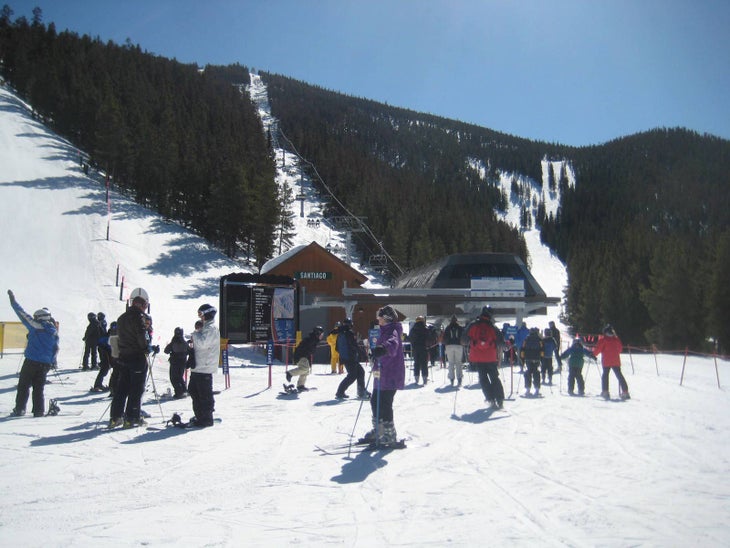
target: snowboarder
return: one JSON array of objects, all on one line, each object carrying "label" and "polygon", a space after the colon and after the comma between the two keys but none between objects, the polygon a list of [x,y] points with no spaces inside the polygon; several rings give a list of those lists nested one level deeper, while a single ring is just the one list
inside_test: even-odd
[{"label": "snowboarder", "polygon": [[374,380],[373,393],[370,399],[372,414],[373,429],[363,437],[363,441],[370,441],[377,447],[397,447],[399,443],[394,423],[393,402],[397,390],[403,389],[405,381],[405,365],[403,349],[403,339],[402,326],[395,311],[392,306],[386,305],[378,310],[376,317],[380,328],[378,336],[373,349],[373,374]]},{"label": "snowboarder", "polygon": [[32,411],[34,417],[42,417],[45,411],[44,388],[47,373],[56,362],[56,358],[59,348],[59,340],[57,326],[47,308],[36,310],[32,316],[25,312],[15,299],[14,293],[9,289],[8,294],[11,306],[28,331],[27,342],[17,388],[15,408],[10,413],[15,416],[20,416],[24,415],[31,387],[32,387]]},{"label": "snowboarder", "polygon": [[593,355],[591,351],[583,347],[580,337],[576,337],[570,347],[560,355],[561,359],[568,359],[568,393],[573,396],[576,382],[577,383],[579,397],[585,395],[585,384],[582,374],[582,370],[584,363],[584,358],[587,357],[594,359]]},{"label": "snowboarder", "polygon": [[492,314],[489,307],[483,306],[479,318],[470,324],[465,333],[469,343],[469,357],[470,367],[478,372],[480,384],[485,398],[493,408],[502,408],[504,399],[504,389],[499,376],[498,365],[502,344],[501,332],[492,324]]},{"label": "snowboarder", "polygon": [[534,396],[539,396],[540,386],[540,366],[543,355],[543,343],[540,337],[538,328],[532,328],[523,342],[521,352],[521,358],[525,365],[524,377],[525,379],[526,396],[531,396],[530,390],[533,383],[534,385]]},{"label": "snowboarder", "polygon": [[203,324],[202,328],[192,333],[193,349],[195,356],[194,370],[192,368],[188,387],[188,391],[192,399],[194,417],[188,422],[188,426],[195,427],[209,427],[214,425],[213,413],[215,404],[213,390],[213,374],[217,371],[220,361],[220,334],[214,323],[217,309],[209,304],[203,304],[198,309],[198,315]]},{"label": "snowboarder", "polygon": [[359,361],[359,352],[358,343],[352,329],[352,320],[346,317],[341,324],[339,330],[336,343],[341,363],[343,363],[347,372],[346,376],[339,385],[335,397],[338,399],[347,399],[346,389],[354,382],[357,382],[357,394],[359,399],[368,399],[370,395],[365,386],[365,371]]},{"label": "snowboarder", "polygon": [[428,380],[428,341],[429,335],[424,316],[418,316],[413,326],[410,330],[409,336],[413,355],[413,361],[415,384],[419,384],[419,377],[423,377],[423,385],[427,384]]},{"label": "snowboarder", "polygon": [[455,379],[457,382],[457,386],[461,386],[463,378],[463,358],[464,350],[461,341],[464,331],[464,327],[459,324],[457,316],[453,315],[443,334],[443,342],[445,346],[445,351],[448,362],[448,377],[453,387]]},{"label": "snowboarder", "polygon": [[593,351],[594,358],[602,353],[602,364],[603,368],[602,379],[602,387],[601,398],[610,399],[609,386],[609,376],[612,368],[618,380],[621,399],[626,400],[630,399],[630,397],[627,383],[621,371],[620,353],[623,349],[622,343],[612,326],[609,323],[604,329],[604,334],[599,339]]},{"label": "snowboarder", "polygon": [[[83,339],[85,344],[82,362],[82,369],[86,371],[91,369],[94,370],[98,369],[97,362],[97,352],[98,340],[102,334],[99,322],[95,313],[89,312],[87,316],[88,322]],[[89,367],[89,357],[91,362],[91,367]]]},{"label": "snowboarder", "polygon": [[148,365],[147,357],[153,350],[150,343],[148,324],[151,322],[145,311],[148,307],[149,299],[145,289],[138,288],[133,290],[130,296],[131,306],[117,319],[117,329],[119,352],[119,359],[116,367],[119,372],[110,409],[109,429],[122,425],[127,428],[146,424],[140,415],[141,411],[141,400],[145,387]]},{"label": "snowboarder", "polygon": [[169,379],[174,391],[173,396],[176,399],[184,398],[187,393],[187,389],[184,378],[185,369],[187,368],[188,357],[190,350],[189,342],[185,340],[183,333],[183,328],[176,326],[173,337],[164,349],[164,353],[169,354]]},{"label": "snowboarder", "polygon": [[[296,389],[299,393],[308,389],[305,386],[306,380],[311,371],[311,358],[315,351],[322,337],[324,331],[321,326],[315,326],[307,337],[302,340],[297,346],[294,351],[293,358],[296,363],[296,367],[285,372],[287,383],[290,383],[293,376],[298,376]],[[292,389],[288,384],[284,386]]]}]

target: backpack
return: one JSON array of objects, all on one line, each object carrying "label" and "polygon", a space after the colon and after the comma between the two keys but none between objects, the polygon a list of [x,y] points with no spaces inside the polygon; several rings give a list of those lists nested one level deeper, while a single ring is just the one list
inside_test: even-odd
[{"label": "backpack", "polygon": [[[480,321],[473,324],[476,329],[475,337],[472,337],[473,346],[484,347],[493,347],[497,345],[496,330],[489,323]],[[469,330],[471,333],[472,329]]]},{"label": "backpack", "polygon": [[524,356],[525,360],[539,360],[541,357],[542,347],[540,338],[536,336],[530,335],[524,340],[523,348]]}]

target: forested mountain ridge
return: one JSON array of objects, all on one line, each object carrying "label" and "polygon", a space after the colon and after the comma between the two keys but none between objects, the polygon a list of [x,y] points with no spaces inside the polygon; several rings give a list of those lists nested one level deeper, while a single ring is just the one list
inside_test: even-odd
[{"label": "forested mountain ridge", "polygon": [[[729,207],[730,141],[679,129],[657,129],[584,149],[532,141],[472,125],[340,94],[277,75],[263,73],[273,112],[286,136],[315,168],[347,209],[364,218],[392,257],[407,270],[447,254],[472,251],[514,252],[529,260],[520,229],[499,220],[507,199],[498,182],[506,176],[513,178],[511,198],[524,200],[523,228],[535,224],[569,269],[565,322],[580,332],[597,332],[605,322],[612,322],[627,343],[657,342],[664,348],[702,348],[711,338],[725,347],[730,339],[730,294],[725,280],[730,264]],[[141,202],[188,226],[233,256],[242,255],[258,266],[274,254],[276,231],[283,215],[270,144],[252,103],[241,90],[248,81],[248,69],[239,65],[203,69],[152,55],[129,43],[120,46],[42,25],[40,18],[11,20],[9,9],[0,13],[0,73],[52,128],[91,155],[89,159],[112,176],[114,183]],[[545,211],[537,191],[525,192],[526,184],[537,190],[544,183],[560,191],[561,205],[555,214]],[[558,161],[567,168],[545,180],[540,165],[546,160]],[[340,213],[333,200],[328,214]]]},{"label": "forested mountain ridge", "polygon": [[[567,265],[570,283],[566,295],[566,322],[580,332],[598,332],[607,321],[615,324],[626,340],[638,344],[654,342],[665,348],[706,348],[711,341],[730,342],[730,296],[722,273],[730,267],[730,141],[678,128],[652,130],[599,145],[580,148],[530,141],[484,128],[340,94],[282,76],[264,73],[274,117],[301,153],[316,165],[319,173],[346,206],[364,216],[375,233],[381,235],[389,252],[410,269],[447,254],[472,251],[509,251],[525,256],[524,240],[495,214],[504,209],[505,195],[499,191],[498,179],[506,175],[513,178],[512,196],[525,196],[522,228],[537,224],[544,239]],[[530,192],[526,185],[539,189],[545,182],[560,193],[562,203],[555,215],[545,210],[537,192]],[[559,161],[568,168],[544,181],[540,164],[545,160]],[[566,170],[576,179],[572,185]]]}]

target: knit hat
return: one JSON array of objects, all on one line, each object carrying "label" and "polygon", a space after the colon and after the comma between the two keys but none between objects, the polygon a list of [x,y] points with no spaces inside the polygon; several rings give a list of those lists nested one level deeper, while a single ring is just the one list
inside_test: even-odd
[{"label": "knit hat", "polygon": [[391,305],[387,305],[377,310],[377,316],[385,319],[386,321],[391,322],[396,321],[397,317],[398,318],[397,314]]}]

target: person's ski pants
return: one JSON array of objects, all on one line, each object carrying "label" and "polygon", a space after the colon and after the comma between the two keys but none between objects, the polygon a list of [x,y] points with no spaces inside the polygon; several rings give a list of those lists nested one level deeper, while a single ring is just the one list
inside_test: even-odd
[{"label": "person's ski pants", "polygon": [[44,403],[44,388],[47,374],[50,369],[50,364],[46,364],[25,358],[21,369],[17,388],[15,409],[24,411],[26,407],[31,387],[32,387],[32,398],[33,406],[32,411],[34,416],[43,416],[45,410]]},{"label": "person's ski pants", "polygon": [[308,358],[304,357],[299,360],[295,368],[288,370],[288,373],[293,377],[298,375],[297,387],[301,387],[305,386],[306,380],[311,371],[311,366]]},{"label": "person's ski pants", "polygon": [[535,389],[539,391],[540,385],[540,369],[539,371],[540,364],[540,360],[530,360],[526,359],[525,361],[526,369],[524,373],[525,383],[525,387],[528,391],[533,383]]},{"label": "person's ski pants", "polygon": [[602,376],[602,392],[609,392],[609,379],[610,371],[613,370],[618,380],[620,388],[622,392],[627,393],[628,391],[628,386],[626,381],[621,371],[621,366],[612,366],[608,367],[604,366]]},{"label": "person's ski pants", "polygon": [[496,401],[500,404],[504,399],[504,391],[503,386],[499,377],[498,366],[497,362],[487,362],[485,363],[475,363],[474,365],[478,373],[479,381],[484,395],[487,401]]},{"label": "person's ski pants", "polygon": [[193,412],[197,420],[203,423],[208,422],[212,424],[214,407],[215,403],[214,399],[212,382],[212,374],[206,373],[197,373],[192,370],[188,387],[188,392],[192,400]]},{"label": "person's ski pants", "polygon": [[584,379],[582,375],[582,371],[583,365],[577,366],[569,366],[568,371],[568,388],[569,392],[573,392],[576,382],[577,384],[579,394],[584,394],[585,386]]},{"label": "person's ski pants", "polygon": [[110,419],[118,419],[123,417],[128,421],[140,421],[141,399],[145,389],[148,367],[146,355],[130,357],[126,356],[120,358],[115,368],[119,374],[111,406]]},{"label": "person's ski pants", "polygon": [[424,382],[428,379],[428,350],[424,347],[413,347],[414,372],[414,376],[417,382],[420,376],[423,378]]},{"label": "person's ski pants", "polygon": [[393,422],[394,413],[393,412],[393,400],[397,390],[385,390],[375,389],[371,396],[370,401],[373,419],[377,419],[380,421],[388,421]]},{"label": "person's ski pants", "polygon": [[445,345],[445,352],[448,363],[448,378],[453,381],[455,378],[461,381],[463,377],[463,355],[464,353],[462,345]]},{"label": "person's ski pants", "polygon": [[337,391],[337,395],[343,395],[350,385],[357,381],[357,388],[358,396],[361,396],[365,390],[365,371],[361,364],[357,362],[350,363],[345,363],[345,368],[347,372],[346,376],[339,385]]}]

